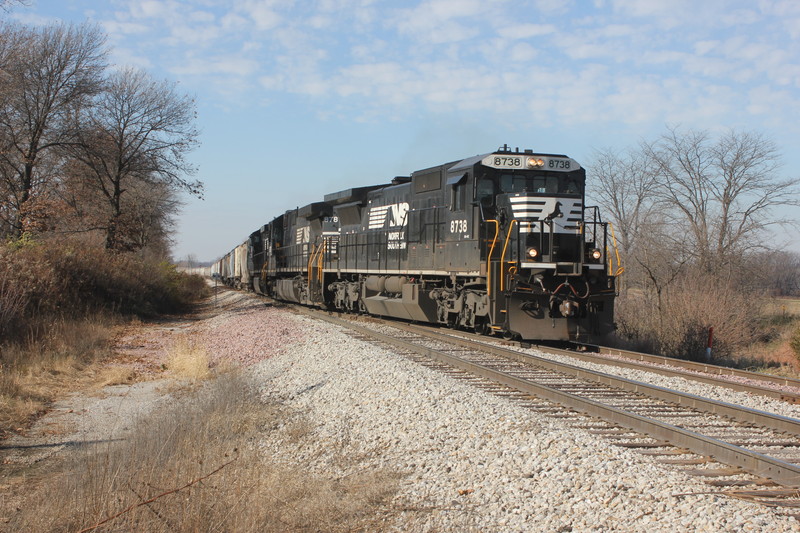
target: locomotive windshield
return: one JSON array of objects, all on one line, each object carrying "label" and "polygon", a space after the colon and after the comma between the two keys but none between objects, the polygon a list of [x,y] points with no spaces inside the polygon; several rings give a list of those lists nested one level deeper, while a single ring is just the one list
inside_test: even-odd
[{"label": "locomotive windshield", "polygon": [[582,183],[578,177],[562,173],[523,172],[515,173],[501,172],[488,172],[477,182],[476,197],[483,205],[492,205],[494,196],[498,194],[515,193],[574,195],[578,196],[582,195]]}]

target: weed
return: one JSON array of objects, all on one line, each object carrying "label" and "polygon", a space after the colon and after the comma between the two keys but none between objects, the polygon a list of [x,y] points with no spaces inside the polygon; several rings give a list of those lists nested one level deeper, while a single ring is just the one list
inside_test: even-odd
[{"label": "weed", "polygon": [[794,332],[789,342],[789,344],[799,362],[800,360],[800,326]]},{"label": "weed", "polygon": [[[76,320],[60,319],[46,325],[37,326],[43,333],[18,343],[10,343],[0,347],[0,403],[4,407],[0,412],[0,438],[19,427],[25,427],[34,416],[59,395],[81,384],[89,384],[95,381],[108,381],[111,374],[85,372],[92,362],[107,355],[112,331],[113,322],[101,316],[93,316]],[[118,374],[112,381],[120,379]]]},{"label": "weed", "polygon": [[10,526],[17,530],[52,532],[79,531],[101,524],[92,531],[147,531],[156,532],[235,531],[239,532],[274,531],[346,531],[375,529],[368,526],[376,521],[378,512],[396,491],[397,477],[389,472],[365,472],[343,479],[328,479],[309,474],[302,467],[294,469],[277,466],[261,456],[255,442],[266,428],[278,426],[276,417],[285,415],[281,408],[263,404],[253,385],[243,376],[232,372],[210,381],[183,399],[172,402],[169,408],[137,422],[130,437],[118,442],[87,443],[54,483],[34,492],[11,519]]},{"label": "weed", "polygon": [[185,335],[177,338],[168,352],[167,369],[173,372],[177,376],[194,380],[206,379],[211,376],[210,365],[210,358],[206,349],[194,339]]}]

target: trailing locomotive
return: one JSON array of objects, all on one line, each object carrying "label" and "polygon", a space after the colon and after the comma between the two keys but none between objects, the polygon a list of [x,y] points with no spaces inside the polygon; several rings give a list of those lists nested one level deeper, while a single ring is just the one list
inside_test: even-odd
[{"label": "trailing locomotive", "polygon": [[598,209],[584,205],[585,171],[576,161],[564,155],[514,151],[505,146],[494,152],[417,171],[410,176],[393,178],[390,183],[354,188],[326,195],[322,201],[288,211],[251,234],[247,240],[216,263],[213,272],[229,285],[241,286],[278,299],[324,308],[442,324],[513,338],[594,342],[612,332],[616,274],[621,272],[607,223],[600,221]]}]

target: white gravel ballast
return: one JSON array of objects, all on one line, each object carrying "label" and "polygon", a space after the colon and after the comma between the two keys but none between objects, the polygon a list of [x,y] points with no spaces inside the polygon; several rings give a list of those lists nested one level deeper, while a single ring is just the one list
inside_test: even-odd
[{"label": "white gravel ballast", "polygon": [[261,446],[275,460],[335,477],[349,473],[334,471],[333,453],[345,453],[359,458],[357,469],[381,468],[399,471],[404,475],[394,505],[409,510],[392,514],[390,528],[399,531],[505,531],[534,532],[581,531],[680,532],[800,531],[800,522],[778,510],[708,492],[715,490],[697,479],[636,452],[612,445],[601,438],[525,408],[517,402],[502,398],[345,334],[338,328],[287,313],[284,318],[305,334],[303,339],[284,348],[279,355],[260,362],[252,368],[266,396],[277,399],[315,424],[312,436],[288,447],[277,430],[267,434]]}]

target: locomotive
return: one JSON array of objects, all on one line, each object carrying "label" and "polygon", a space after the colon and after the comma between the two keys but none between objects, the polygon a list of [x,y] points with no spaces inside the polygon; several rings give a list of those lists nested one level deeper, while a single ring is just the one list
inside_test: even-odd
[{"label": "locomotive", "polygon": [[211,272],[229,285],[243,287],[273,298],[338,311],[359,313],[439,324],[517,339],[595,343],[614,331],[613,315],[620,261],[609,225],[601,220],[598,208],[585,205],[585,169],[569,156],[514,149],[505,145],[496,151],[420,170],[379,185],[357,187],[325,195],[322,201],[287,211],[266,224],[214,265]]}]

